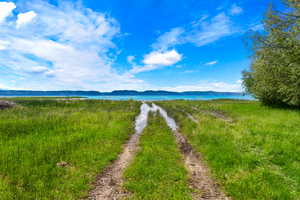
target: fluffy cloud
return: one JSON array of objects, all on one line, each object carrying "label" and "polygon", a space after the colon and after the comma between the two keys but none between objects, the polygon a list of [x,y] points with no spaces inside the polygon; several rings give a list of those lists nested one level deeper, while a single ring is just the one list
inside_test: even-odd
[{"label": "fluffy cloud", "polygon": [[182,55],[180,54],[175,50],[170,50],[172,51],[161,52],[155,51],[148,54],[144,57],[143,63],[147,65],[153,65],[168,66],[172,65],[178,62],[182,59]]},{"label": "fluffy cloud", "polygon": [[[157,69],[163,66],[170,66],[175,64],[181,60],[183,56],[175,50],[169,50],[177,45],[188,43],[191,43],[197,46],[203,46],[209,44],[218,40],[224,37],[229,36],[235,33],[235,32],[230,19],[225,13],[221,13],[211,18],[207,17],[203,17],[198,21],[192,23],[189,27],[185,28],[181,27],[177,27],[172,29],[168,32],[164,33],[157,38],[156,42],[152,44],[153,51],[148,54],[144,56],[144,61],[143,59],[144,66],[134,66],[130,73],[136,73],[153,70]],[[212,65],[217,64],[217,61],[213,61],[206,64],[207,65]]]},{"label": "fluffy cloud", "polygon": [[30,12],[22,13],[18,14],[17,19],[16,25],[18,29],[19,28],[24,25],[25,25],[33,20],[37,15],[34,11],[28,11]]},{"label": "fluffy cloud", "polygon": [[[169,50],[177,45],[188,43],[192,43],[196,46],[202,46],[207,45],[216,41],[224,37],[229,36],[235,33],[232,23],[229,17],[224,13],[220,13],[212,18],[207,17],[203,17],[199,20],[190,24],[190,26],[185,28],[181,27],[177,27],[172,29],[168,32],[164,33],[158,37],[156,41],[151,46],[153,51],[148,54],[144,56],[144,61],[143,59],[144,66],[133,66],[131,73],[136,73],[153,70],[160,68],[163,66],[170,66],[177,63],[182,59],[182,55],[175,50]],[[213,65],[217,63],[215,60],[214,62],[206,64],[209,65]]]},{"label": "fluffy cloud", "polygon": [[229,11],[231,15],[238,15],[242,13],[243,13],[243,9],[235,4],[233,4],[230,9],[230,11]]},{"label": "fluffy cloud", "polygon": [[211,61],[204,64],[205,65],[210,66],[214,65],[218,63],[218,61]]},{"label": "fluffy cloud", "polygon": [[[144,56],[140,66],[136,65],[134,56],[128,56],[127,61],[134,66],[129,72],[122,74],[118,73],[113,67],[114,57],[119,50],[113,40],[120,35],[120,27],[118,22],[109,15],[86,8],[79,4],[66,1],[53,5],[44,0],[37,0],[33,1],[26,1],[17,5],[18,9],[14,10],[17,6],[11,2],[0,2],[0,88],[47,90],[70,89],[110,91],[117,89],[135,89],[140,90],[156,88],[136,78],[134,74],[174,65],[182,60],[183,55],[175,50],[174,46],[186,43],[191,43],[198,46],[206,45],[226,36],[234,34],[230,18],[223,13],[211,17],[203,18],[196,22],[185,27],[172,28],[169,32],[162,34],[152,46],[152,50]],[[232,91],[238,88],[237,84],[228,84],[221,82],[207,82],[194,85],[178,86],[174,88],[158,88],[158,89],[183,90],[215,90]]]},{"label": "fluffy cloud", "polygon": [[182,59],[182,55],[177,52],[177,51],[173,49],[173,50],[162,52],[158,51],[154,51],[144,56],[143,63],[145,64],[142,66],[134,66],[130,72],[132,74],[134,74],[142,72],[154,70],[162,67],[174,65]]},{"label": "fluffy cloud", "polygon": [[[113,89],[123,89],[127,88],[136,89],[140,85],[146,84],[143,81],[136,79],[131,75],[117,73],[112,67],[113,60],[110,55],[113,55],[118,50],[112,40],[119,34],[119,25],[116,20],[105,14],[85,8],[78,4],[68,3],[59,4],[55,6],[44,1],[37,0],[20,5],[17,10],[32,10],[18,15],[17,22],[9,21],[0,25],[0,36],[1,40],[0,45],[0,66],[4,67],[11,75],[15,75],[15,78],[22,77],[22,78],[15,87],[25,86],[29,89],[40,89],[44,90],[51,89],[92,89],[96,90],[109,91]],[[30,21],[37,15],[34,22],[27,26],[22,26]],[[3,74],[0,74],[0,79],[5,78]],[[18,29],[15,24],[23,27]]]},{"label": "fluffy cloud", "polygon": [[7,17],[11,15],[13,10],[17,7],[16,6],[13,2],[0,2],[0,23],[3,23]]}]

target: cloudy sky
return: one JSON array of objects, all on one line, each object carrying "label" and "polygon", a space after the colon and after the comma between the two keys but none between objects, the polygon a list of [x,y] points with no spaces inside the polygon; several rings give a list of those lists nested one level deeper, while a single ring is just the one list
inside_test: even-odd
[{"label": "cloudy sky", "polygon": [[277,0],[215,0],[211,1],[191,0],[101,0],[61,1],[34,0],[0,1],[0,89],[62,90],[87,90],[108,91],[124,89],[146,90],[151,89],[156,90],[161,89],[165,90],[180,91],[190,90],[241,91],[241,71],[248,68],[250,63],[250,52],[245,48],[243,40],[249,31],[263,31],[261,21],[270,2],[279,7]]}]

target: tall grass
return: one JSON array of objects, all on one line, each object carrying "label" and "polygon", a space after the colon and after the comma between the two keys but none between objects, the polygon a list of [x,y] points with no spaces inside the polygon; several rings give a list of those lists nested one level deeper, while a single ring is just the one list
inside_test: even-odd
[{"label": "tall grass", "polygon": [[[297,200],[300,196],[300,111],[294,110],[265,107],[256,102],[242,101],[219,100],[217,101],[200,101],[196,102],[184,101],[160,102],[159,104],[168,110],[171,115],[178,121],[182,131],[188,138],[194,148],[201,152],[214,174],[230,196],[234,199],[263,199],[268,200],[272,199]],[[191,114],[199,121],[198,125],[187,118],[186,112]],[[221,113],[222,117],[215,116],[212,113],[216,112]]]},{"label": "tall grass", "polygon": [[102,101],[67,101],[43,100],[33,100],[17,99],[18,106],[12,109],[0,110],[0,199],[6,200],[49,199],[65,200],[70,199],[78,199],[86,194],[97,173],[101,172],[112,160],[114,160],[122,149],[122,145],[129,136],[133,132],[134,120],[139,111],[139,103],[131,101],[124,102]]}]

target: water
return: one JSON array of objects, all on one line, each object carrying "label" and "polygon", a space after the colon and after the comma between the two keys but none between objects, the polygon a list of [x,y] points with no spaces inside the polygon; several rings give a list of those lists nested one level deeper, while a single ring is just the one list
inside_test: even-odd
[{"label": "water", "polygon": [[152,102],[151,108],[148,104],[144,103],[141,106],[140,110],[141,110],[140,114],[136,117],[135,126],[135,130],[137,134],[141,134],[144,129],[147,125],[148,121],[148,116],[149,112],[157,112],[157,110],[160,114],[165,120],[167,124],[171,129],[171,130],[175,131],[177,130],[177,126],[175,121],[173,118],[169,117],[166,111],[160,107],[153,103]]},{"label": "water", "polygon": [[165,120],[167,124],[171,129],[172,131],[176,131],[177,130],[177,126],[175,120],[173,118],[169,117],[166,111],[160,107],[155,104],[152,104],[152,110],[150,111],[159,111],[159,112],[161,115]]},{"label": "water", "polygon": [[[118,96],[114,95],[108,96],[82,96],[82,97],[90,99],[114,100],[130,100],[149,101],[170,100],[202,100],[223,99],[229,99],[250,100],[255,100],[252,96],[248,95],[244,95],[238,94],[231,95],[219,94],[209,95],[205,94],[207,95],[122,95]],[[0,95],[0,97],[37,97],[37,95],[14,95],[4,96]],[[66,97],[66,95],[42,95],[44,96],[39,95],[38,97]],[[72,95],[75,96],[79,96],[77,95]]]},{"label": "water", "polygon": [[152,95],[154,96],[148,95],[143,95],[133,96],[129,95],[115,96],[85,96],[86,98],[91,99],[95,99],[114,100],[133,100],[148,101],[167,100],[204,100],[223,99],[230,99],[249,100],[254,100],[254,98],[249,95],[224,95],[218,94],[220,95]]},{"label": "water", "polygon": [[153,109],[150,106],[144,103],[141,106],[140,110],[141,110],[140,114],[136,117],[135,125],[135,129],[136,133],[140,134],[147,125],[148,117],[148,113]]}]

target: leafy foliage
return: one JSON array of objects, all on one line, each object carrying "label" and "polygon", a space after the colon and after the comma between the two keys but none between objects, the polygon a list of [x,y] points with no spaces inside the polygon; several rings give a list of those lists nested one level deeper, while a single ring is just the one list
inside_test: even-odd
[{"label": "leafy foliage", "polygon": [[247,91],[266,104],[283,104],[293,106],[300,106],[300,2],[297,0],[286,0],[285,4],[288,8],[288,12],[284,13],[274,10],[271,6],[265,17],[264,23],[265,33],[254,33],[251,37],[253,43],[252,47],[254,52],[253,59],[250,71],[243,71],[243,82]]}]

